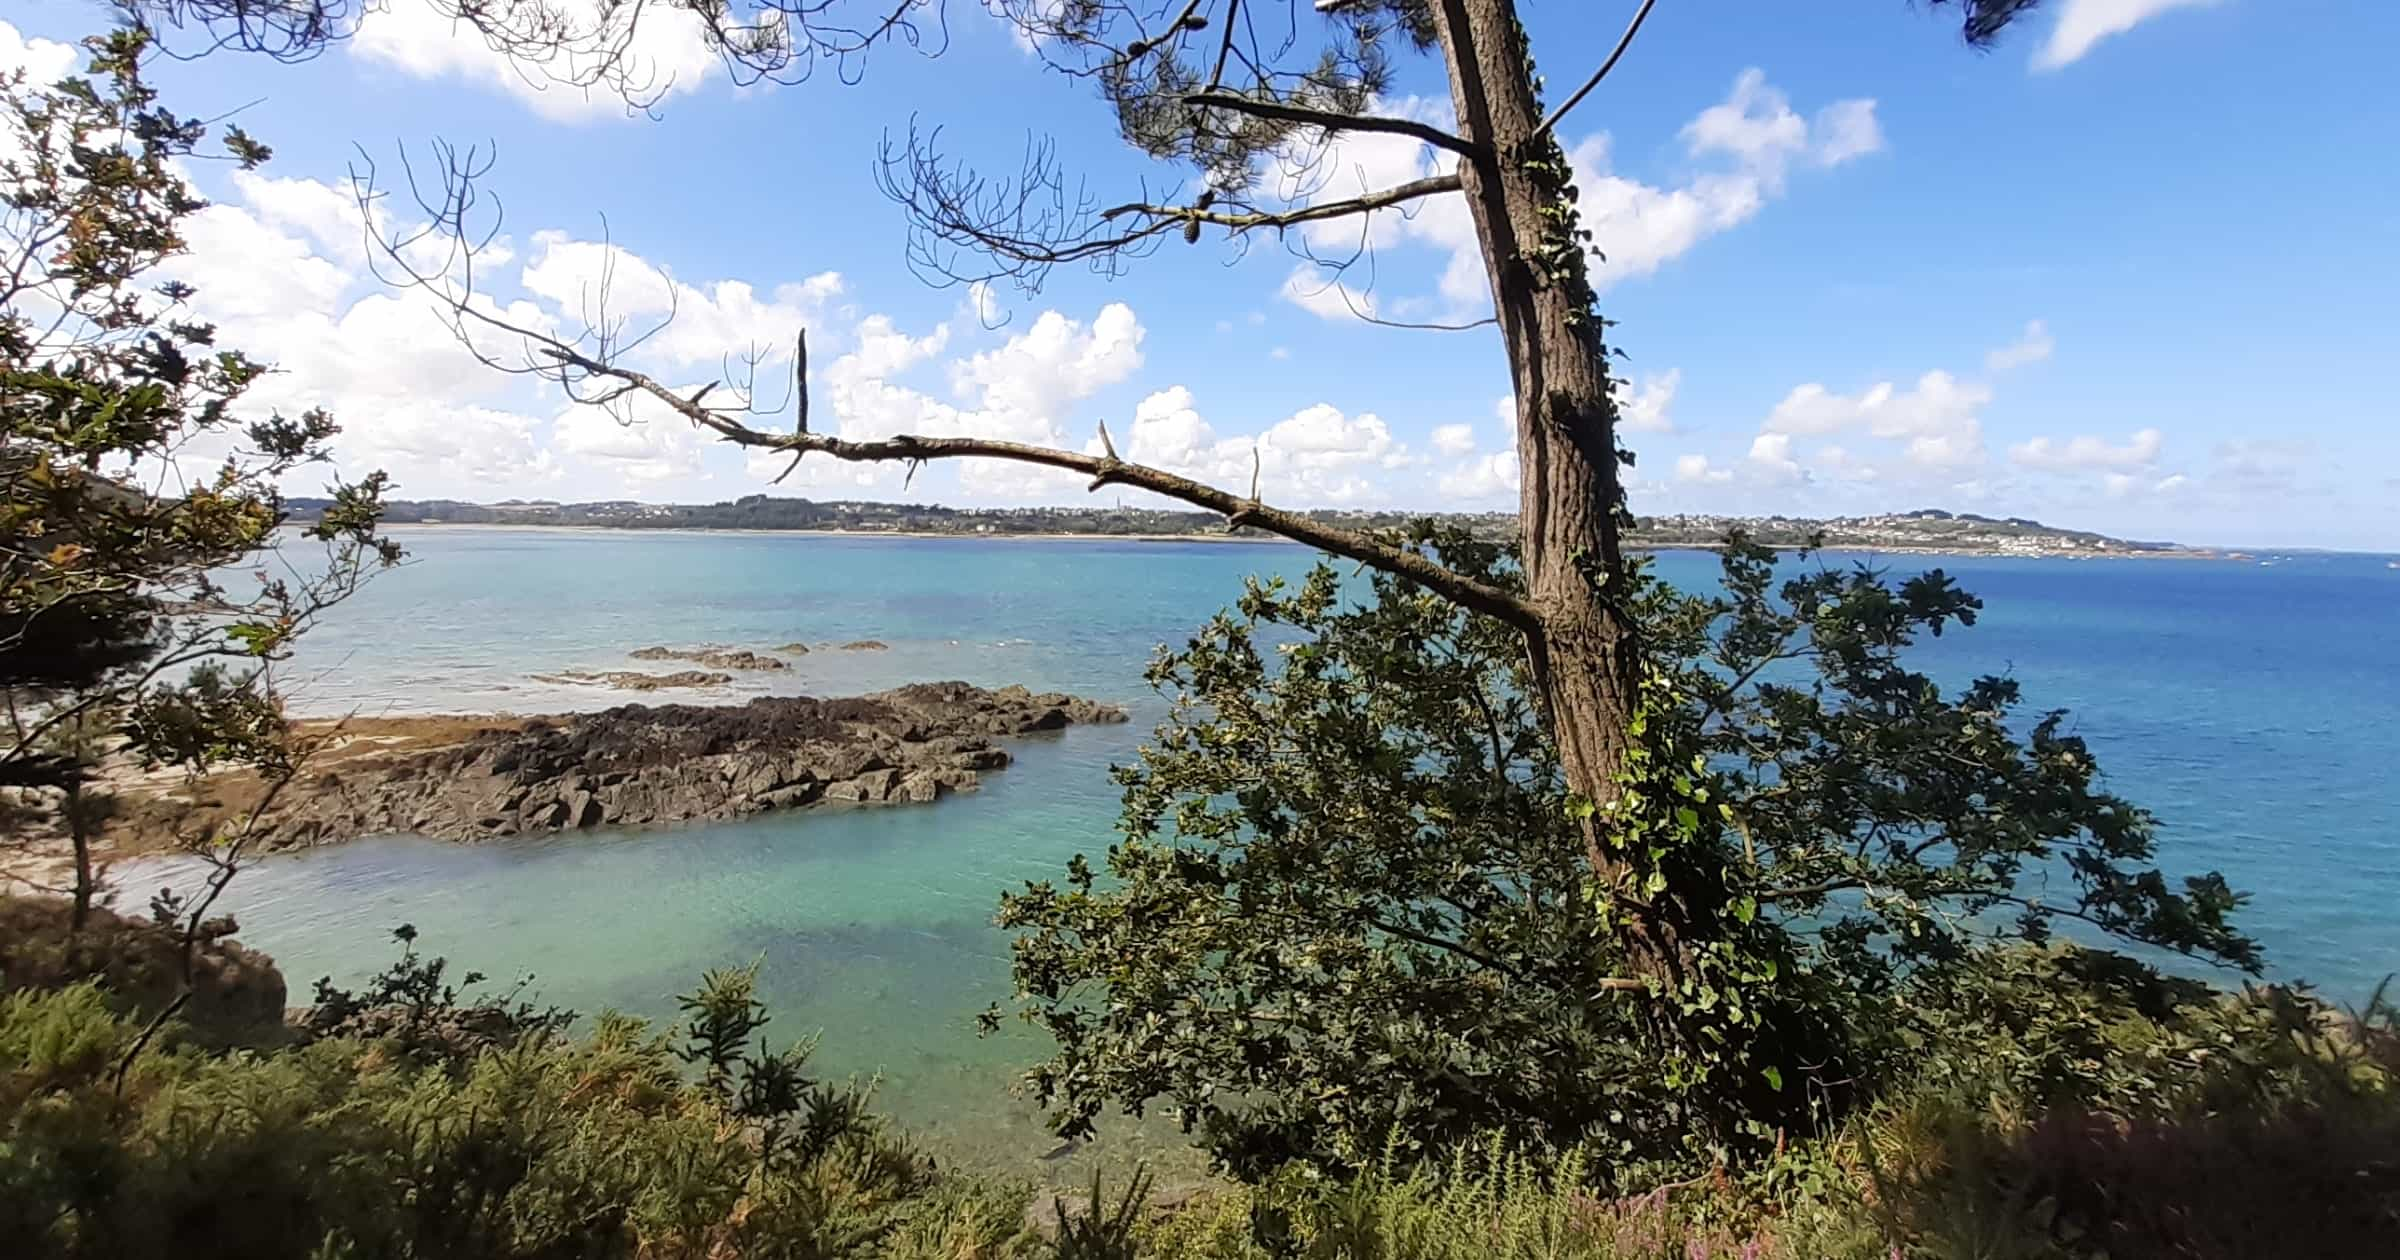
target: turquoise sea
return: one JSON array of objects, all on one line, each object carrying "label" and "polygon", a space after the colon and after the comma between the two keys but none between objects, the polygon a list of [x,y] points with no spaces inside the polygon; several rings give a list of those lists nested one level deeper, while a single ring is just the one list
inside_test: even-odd
[{"label": "turquoise sea", "polygon": [[[1041,1048],[1021,1029],[978,1040],[973,1015],[1007,993],[1006,940],[989,922],[997,892],[1107,847],[1117,806],[1106,768],[1127,757],[1164,708],[1139,679],[1155,645],[1180,640],[1236,595],[1247,573],[1302,573],[1315,553],[1279,544],[941,540],[435,527],[398,531],[412,554],[312,634],[290,677],[301,712],[549,712],[622,703],[623,693],[545,686],[529,676],[558,670],[636,667],[623,654],[643,645],[882,639],[888,653],[817,652],[742,686],[839,696],[932,677],[1058,689],[1129,704],[1134,723],[1018,742],[1016,764],[976,793],[920,808],[811,813],[663,832],[609,833],[466,846],[386,836],[264,861],[241,875],[228,895],[248,942],[276,955],[300,1000],[316,975],[356,980],[391,958],[390,927],[415,923],[427,948],[499,977],[533,974],[541,998],[587,1012],[611,1006],[663,1018],[703,967],[761,959],[779,1035],[821,1030],[820,1069],[883,1076],[882,1106],[962,1157],[1017,1163],[1048,1146],[1007,1083]],[[2303,978],[2354,1002],[2400,962],[2400,769],[2400,571],[2378,556],[2295,554],[2271,563],[1829,556],[1828,564],[1873,559],[1900,572],[1940,565],[1987,602],[1980,625],[1923,645],[1924,666],[1949,681],[2000,671],[2021,680],[2030,706],[2070,708],[2116,788],[2161,816],[2169,869],[2220,869],[2256,898],[2248,916],[2278,978]],[[1711,582],[1713,556],[1671,551],[1655,561],[1671,581]],[[119,869],[130,904],[178,872],[156,863]],[[1172,1147],[1173,1135],[1158,1123],[1114,1132],[1106,1149]]]}]

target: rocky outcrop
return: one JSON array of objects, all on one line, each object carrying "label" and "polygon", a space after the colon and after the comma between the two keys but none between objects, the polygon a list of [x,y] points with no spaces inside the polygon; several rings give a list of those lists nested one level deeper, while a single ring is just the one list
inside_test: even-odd
[{"label": "rocky outcrop", "polygon": [[838,646],[839,650],[850,651],[881,651],[888,650],[889,645],[880,641],[869,639],[846,642]]},{"label": "rocky outcrop", "polygon": [[358,835],[403,832],[461,840],[612,825],[641,826],[721,819],[824,804],[873,805],[924,802],[977,787],[981,773],[1008,765],[1009,754],[992,740],[1081,724],[1125,721],[1115,706],[1017,687],[987,690],[959,682],[917,684],[857,698],[765,697],[737,706],[627,705],[597,713],[490,726],[446,746],[351,759],[285,789],[274,830],[294,845],[344,840]]},{"label": "rocky outcrop", "polygon": [[687,649],[652,646],[633,650],[629,655],[640,660],[675,660],[688,661],[716,670],[780,670],[788,668],[788,662],[744,649],[732,649],[708,647]]},{"label": "rocky outcrop", "polygon": [[[179,934],[153,922],[93,906],[80,933],[70,933],[71,905],[61,897],[0,897],[0,995],[15,989],[47,989],[95,977],[143,1018],[167,1006],[181,990],[183,945]],[[192,955],[192,993],[178,1013],[194,1037],[206,1044],[221,1046],[273,1044],[282,1037],[287,982],[270,958],[229,938],[238,929],[231,918],[217,918],[200,925]]]},{"label": "rocky outcrop", "polygon": [[804,655],[812,650],[806,643],[796,641],[782,645],[774,650],[787,655]]},{"label": "rocky outcrop", "polygon": [[648,674],[631,671],[565,671],[557,674],[533,676],[539,682],[584,685],[601,685],[621,690],[654,691],[665,689],[702,688],[726,685],[733,680],[729,673],[686,670],[667,674]]}]

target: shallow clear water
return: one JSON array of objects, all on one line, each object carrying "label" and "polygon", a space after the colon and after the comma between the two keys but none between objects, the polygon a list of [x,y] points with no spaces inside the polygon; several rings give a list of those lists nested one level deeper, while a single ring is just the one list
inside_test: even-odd
[{"label": "shallow clear water", "polygon": [[[1237,594],[1244,574],[1305,571],[1313,553],[1271,545],[936,540],[438,528],[400,531],[414,562],[379,579],[307,642],[297,704],[311,712],[542,712],[622,703],[625,694],[541,685],[528,676],[562,669],[641,668],[623,653],[650,643],[758,647],[875,637],[888,653],[811,652],[784,674],[743,676],[742,688],[840,695],[933,677],[1061,689],[1132,706],[1135,722],[1017,742],[1017,762],[976,793],[922,808],[820,812],[663,832],[582,835],[471,846],[384,837],[261,862],[228,893],[249,942],[277,956],[299,997],[318,974],[356,980],[390,958],[389,927],[413,922],[428,948],[501,978],[532,972],[542,998],[588,1012],[608,1005],[662,1018],[703,968],[761,957],[779,1034],[822,1029],[820,1068],[884,1075],[884,1108],[967,1158],[1015,1162],[1048,1146],[1007,1083],[1042,1047],[1020,1028],[978,1040],[972,1016],[1007,993],[1006,940],[989,922],[997,892],[1106,847],[1117,804],[1107,773],[1165,710],[1139,680],[1154,645],[1183,638]],[[2400,776],[2391,765],[2400,719],[2400,574],[2379,557],[2297,556],[2274,564],[1891,557],[1894,569],[1945,566],[1988,604],[1980,626],[1925,644],[1922,660],[1944,679],[2010,672],[2034,706],[2070,708],[2118,789],[2162,816],[2169,869],[2218,868],[2257,897],[2248,919],[2280,977],[2305,977],[2354,1000],[2400,961],[2387,910],[2400,898]],[[1714,557],[1685,551],[1658,558],[1671,580],[1710,582]],[[1157,1124],[1113,1135],[1110,1150],[1172,1147],[1173,1135]],[[169,873],[152,866],[122,871],[131,902]]]}]

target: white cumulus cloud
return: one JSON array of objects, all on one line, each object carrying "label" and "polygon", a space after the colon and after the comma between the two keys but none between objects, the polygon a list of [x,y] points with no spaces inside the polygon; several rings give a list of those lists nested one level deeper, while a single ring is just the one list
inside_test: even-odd
[{"label": "white cumulus cloud", "polygon": [[772,362],[788,359],[802,330],[826,314],[845,288],[840,274],[829,271],[780,286],[764,297],[747,282],[726,280],[699,287],[676,280],[666,269],[614,243],[576,239],[563,232],[541,231],[532,236],[533,254],[518,279],[525,290],[557,307],[560,323],[569,328],[618,323],[632,336],[649,334],[641,349],[678,366],[722,366],[727,355],[758,349]]},{"label": "white cumulus cloud", "polygon": [[0,20],[0,73],[23,70],[31,84],[44,85],[51,84],[81,67],[81,53],[72,45],[42,38],[25,36],[13,25]]},{"label": "white cumulus cloud", "polygon": [[[1284,504],[1311,506],[1376,502],[1383,498],[1387,483],[1373,474],[1409,466],[1419,461],[1377,415],[1352,415],[1324,402],[1303,409],[1253,435],[1223,436],[1200,413],[1191,389],[1179,385],[1152,393],[1137,405],[1130,433],[1118,445],[1127,460],[1157,467],[1245,494],[1255,470],[1262,499]],[[1097,453],[1096,441],[1086,451]]]},{"label": "white cumulus cloud", "polygon": [[[608,4],[587,0],[551,0],[543,9],[561,16],[570,31],[596,33],[596,38],[571,40],[555,54],[509,56],[493,50],[483,35],[468,23],[446,16],[439,5],[407,3],[371,7],[349,47],[355,54],[421,78],[454,76],[500,89],[551,120],[575,121],[640,114],[627,98],[644,105],[695,89],[719,68],[719,60],[705,42],[701,20],[685,6]],[[488,9],[504,24],[531,13],[534,6],[503,4]]]},{"label": "white cumulus cloud", "polygon": [[1279,291],[1283,299],[1318,317],[1331,320],[1348,320],[1376,317],[1377,309],[1372,292],[1353,287],[1340,276],[1317,264],[1302,262],[1288,274]]},{"label": "white cumulus cloud", "polygon": [[1446,509],[1504,506],[1516,498],[1520,483],[1520,466],[1514,448],[1465,461],[1445,474],[1438,480],[1438,489],[1445,502],[1439,505]]},{"label": "white cumulus cloud", "polygon": [[2036,53],[2033,65],[2040,70],[2056,70],[2080,59],[2101,41],[2129,30],[2148,19],[2175,9],[2199,7],[2215,3],[2215,0],[2064,0],[2048,39]]},{"label": "white cumulus cloud", "polygon": [[2044,322],[2038,319],[2029,322],[2016,342],[1992,350],[1986,356],[1986,370],[1997,373],[2049,359],[2055,348],[2055,343]]},{"label": "white cumulus cloud", "polygon": [[[1771,436],[1816,436],[1857,430],[1875,438],[1902,442],[1904,459],[1928,469],[1953,469],[1982,461],[1981,412],[1993,395],[1988,386],[1960,380],[1941,370],[1925,373],[1911,389],[1884,381],[1855,394],[1838,394],[1815,382],[1794,388],[1773,410],[1762,428]],[[1788,442],[1778,449],[1781,457],[1789,458]]]},{"label": "white cumulus cloud", "polygon": [[713,448],[713,441],[686,419],[652,397],[633,397],[625,408],[609,410],[575,404],[556,415],[552,437],[557,448],[568,455],[599,463],[617,475],[628,489],[638,491],[650,484],[703,476],[703,456]]},{"label": "white cumulus cloud", "polygon": [[[820,379],[830,420],[812,417],[812,428],[853,440],[880,440],[904,433],[921,436],[973,436],[1051,446],[1067,445],[1070,426],[1082,427],[1077,412],[1097,391],[1125,380],[1141,366],[1145,331],[1130,306],[1113,302],[1087,323],[1050,310],[1001,344],[948,362],[944,371],[957,402],[945,400],[904,379],[946,353],[953,337],[947,323],[913,336],[882,315],[869,315],[856,326],[851,349],[824,368]],[[1020,498],[1058,494],[1068,479],[1056,471],[1014,462],[976,459],[957,464],[958,488],[971,495]],[[811,456],[790,484],[900,488],[907,472],[894,464],[852,464]],[[750,459],[752,473],[779,473],[786,461],[767,453]]]},{"label": "white cumulus cloud", "polygon": [[1625,382],[1619,381],[1617,398],[1620,427],[1635,432],[1669,433],[1675,431],[1669,410],[1680,384],[1680,369],[1674,369],[1658,376],[1643,379],[1638,387],[1629,387]]},{"label": "white cumulus cloud", "polygon": [[1792,437],[1789,433],[1767,432],[1755,437],[1747,456],[1748,463],[1756,474],[1771,482],[1794,482],[1806,480],[1809,475],[1792,455]]},{"label": "white cumulus cloud", "polygon": [[2124,444],[2112,444],[2100,436],[2081,435],[2059,442],[2047,437],[2037,437],[2009,448],[2012,462],[2025,467],[2057,471],[2097,469],[2130,470],[2148,466],[2158,459],[2163,448],[2163,434],[2155,427],[2139,430]]},{"label": "white cumulus cloud", "polygon": [[1721,483],[1731,481],[1734,475],[1731,470],[1714,467],[1706,454],[1692,453],[1679,456],[1675,463],[1675,477],[1678,481],[1690,483]]},{"label": "white cumulus cloud", "polygon": [[[1793,169],[1834,167],[1882,150],[1884,143],[1873,99],[1835,101],[1804,118],[1760,70],[1750,68],[1737,77],[1724,100],[1702,111],[1678,133],[1697,169],[1679,182],[1658,186],[1612,172],[1610,136],[1596,133],[1569,147],[1583,222],[1606,261],[1593,261],[1596,288],[1652,273],[1706,238],[1747,221],[1784,192]],[[1488,286],[1470,213],[1457,196],[1438,196],[1416,203],[1407,213],[1379,212],[1363,228],[1355,218],[1317,222],[1304,229],[1309,244],[1327,254],[1413,243],[1448,252],[1433,297],[1409,296],[1381,301],[1360,282],[1345,290],[1314,264],[1301,264],[1280,288],[1283,299],[1327,319],[1351,319],[1362,313],[1384,317],[1448,320],[1488,310]],[[1450,170],[1456,159],[1404,136],[1353,133],[1295,151],[1282,159],[1282,195],[1312,205],[1356,196]],[[1447,126],[1452,122],[1446,103],[1408,96],[1376,102],[1377,111]]]}]

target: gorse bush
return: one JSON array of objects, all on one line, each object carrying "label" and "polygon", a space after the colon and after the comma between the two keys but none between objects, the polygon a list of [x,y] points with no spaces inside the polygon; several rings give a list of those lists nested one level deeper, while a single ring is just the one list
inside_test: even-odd
[{"label": "gorse bush", "polygon": [[2128,1021],[2116,1029],[2141,1088],[2106,1098],[2041,1105],[1954,1081],[1885,1104],[1849,1144],[1866,1206],[1885,1232],[1931,1257],[2101,1255],[2130,1260],[2200,1257],[2216,1260],[2388,1254],[2400,1233],[2400,1020],[2380,993],[2353,1017],[2288,991],[2268,989],[2188,1008],[2170,1022]]},{"label": "gorse bush", "polygon": [[[135,1057],[119,1094],[111,1080],[140,1031],[94,984],[8,994],[0,1011],[0,1237],[26,1254],[69,1257],[536,1256],[852,1256],[908,1247],[943,1255],[942,1238],[990,1249],[1021,1228],[1021,1193],[1013,1213],[943,1180],[928,1157],[872,1117],[859,1088],[807,1080],[802,1057],[752,1047],[720,1073],[695,1082],[682,1069],[708,1042],[682,1043],[624,1015],[600,1015],[584,1037],[568,1040],[538,1022],[513,1039],[471,1039],[442,1054],[395,1020],[382,1035],[337,1034],[285,1049],[224,1054],[175,1045]],[[717,1028],[763,1023],[743,972],[721,974],[694,996]]]},{"label": "gorse bush", "polygon": [[[2022,1094],[1940,1078],[1892,1094],[1824,1139],[1796,1144],[1746,1175],[1715,1173],[1621,1197],[1594,1190],[1608,1179],[1587,1148],[1552,1154],[1495,1138],[1419,1159],[1398,1146],[1349,1176],[1329,1177],[1301,1165],[1153,1225],[1140,1238],[1139,1254],[1165,1260],[1613,1260],[1638,1257],[1662,1260],[2063,1260],[2247,1260],[2388,1254],[2400,1233],[2400,1023],[2380,1000],[2352,1019],[2286,990],[2262,990],[2183,1009],[2167,1022],[2127,1016],[2115,1030],[2134,1060],[2179,1066],[2148,1072],[2140,1088],[2111,1098],[2043,1107]],[[2003,1038],[1987,1045],[2001,1061],[2020,1057]]]},{"label": "gorse bush", "polygon": [[[1706,1196],[1675,1197],[1663,1191],[1613,1201],[1590,1191],[1593,1170],[1580,1150],[1547,1160],[1512,1151],[1498,1139],[1458,1148],[1439,1159],[1386,1158],[1343,1180],[1321,1179],[1293,1169],[1250,1191],[1157,1226],[1144,1239],[1148,1254],[1185,1260],[1269,1260],[1270,1256],[1336,1260],[1741,1260],[1837,1254],[1822,1250],[1792,1251],[1759,1223],[1716,1220],[1686,1204]],[[1862,1235],[1857,1254],[1881,1256]]]}]

